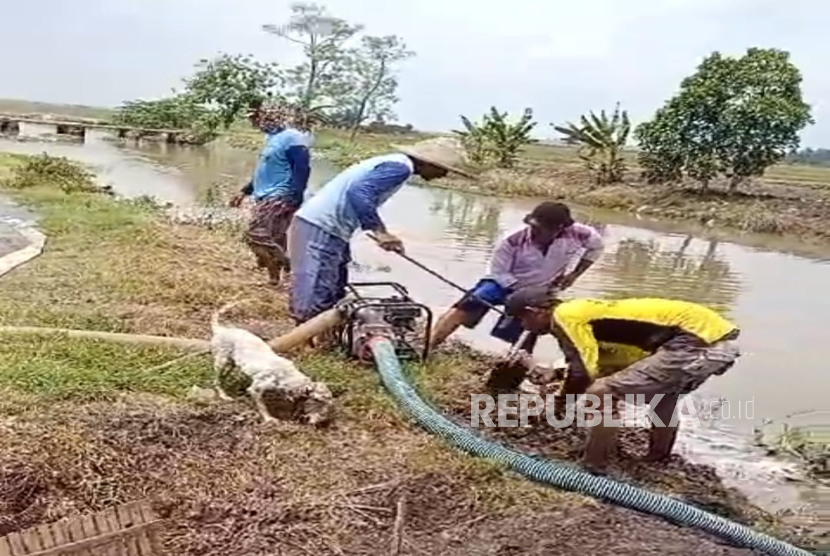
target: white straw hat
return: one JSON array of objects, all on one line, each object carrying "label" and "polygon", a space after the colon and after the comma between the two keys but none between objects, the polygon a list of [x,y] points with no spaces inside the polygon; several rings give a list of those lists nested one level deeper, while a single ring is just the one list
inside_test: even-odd
[{"label": "white straw hat", "polygon": [[421,141],[411,145],[392,145],[396,150],[413,158],[468,178],[475,179],[473,174],[460,168],[466,165],[463,148],[458,140],[445,137],[440,137]]}]

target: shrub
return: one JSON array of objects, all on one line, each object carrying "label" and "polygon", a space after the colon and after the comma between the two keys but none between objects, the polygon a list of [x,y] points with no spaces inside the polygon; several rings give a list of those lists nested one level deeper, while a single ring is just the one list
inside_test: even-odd
[{"label": "shrub", "polygon": [[64,157],[54,157],[45,153],[41,155],[30,157],[22,164],[14,168],[11,178],[7,182],[9,187],[20,189],[43,186],[50,187],[57,187],[66,193],[87,192],[99,192],[103,190],[96,182],[94,174],[78,163]]}]

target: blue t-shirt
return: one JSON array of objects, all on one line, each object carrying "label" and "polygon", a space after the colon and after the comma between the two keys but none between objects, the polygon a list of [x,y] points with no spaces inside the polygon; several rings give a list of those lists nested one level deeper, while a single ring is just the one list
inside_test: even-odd
[{"label": "blue t-shirt", "polygon": [[252,179],[253,197],[257,201],[267,198],[280,197],[298,206],[302,203],[308,180],[309,172],[308,137],[297,130],[289,128],[268,135]]}]

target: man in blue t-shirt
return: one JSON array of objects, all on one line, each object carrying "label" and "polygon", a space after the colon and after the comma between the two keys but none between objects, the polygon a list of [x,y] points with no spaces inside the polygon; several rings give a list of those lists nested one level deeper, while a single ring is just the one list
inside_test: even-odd
[{"label": "man in blue t-shirt", "polygon": [[259,266],[266,268],[271,284],[281,283],[283,273],[289,270],[290,265],[286,250],[287,231],[293,215],[302,203],[310,174],[309,135],[297,128],[304,127],[297,110],[285,105],[268,105],[260,104],[253,106],[249,116],[251,123],[266,134],[265,145],[261,152],[258,163],[251,180],[231,202],[231,206],[239,206],[245,196],[252,196],[255,202],[246,236],[247,242],[257,259]]}]

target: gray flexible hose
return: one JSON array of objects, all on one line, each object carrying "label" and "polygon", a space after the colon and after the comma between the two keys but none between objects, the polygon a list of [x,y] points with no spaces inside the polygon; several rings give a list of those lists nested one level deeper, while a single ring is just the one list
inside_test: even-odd
[{"label": "gray flexible hose", "polygon": [[601,499],[617,505],[658,516],[683,526],[693,527],[739,546],[762,551],[773,556],[812,556],[809,552],[719,516],[710,513],[678,500],[610,479],[594,475],[560,462],[531,457],[479,437],[471,431],[455,424],[443,417],[422,400],[406,378],[391,342],[382,338],[376,338],[371,341],[372,352],[383,384],[400,408],[427,431],[444,439],[454,446],[472,455],[504,463],[511,469],[532,480]]}]

